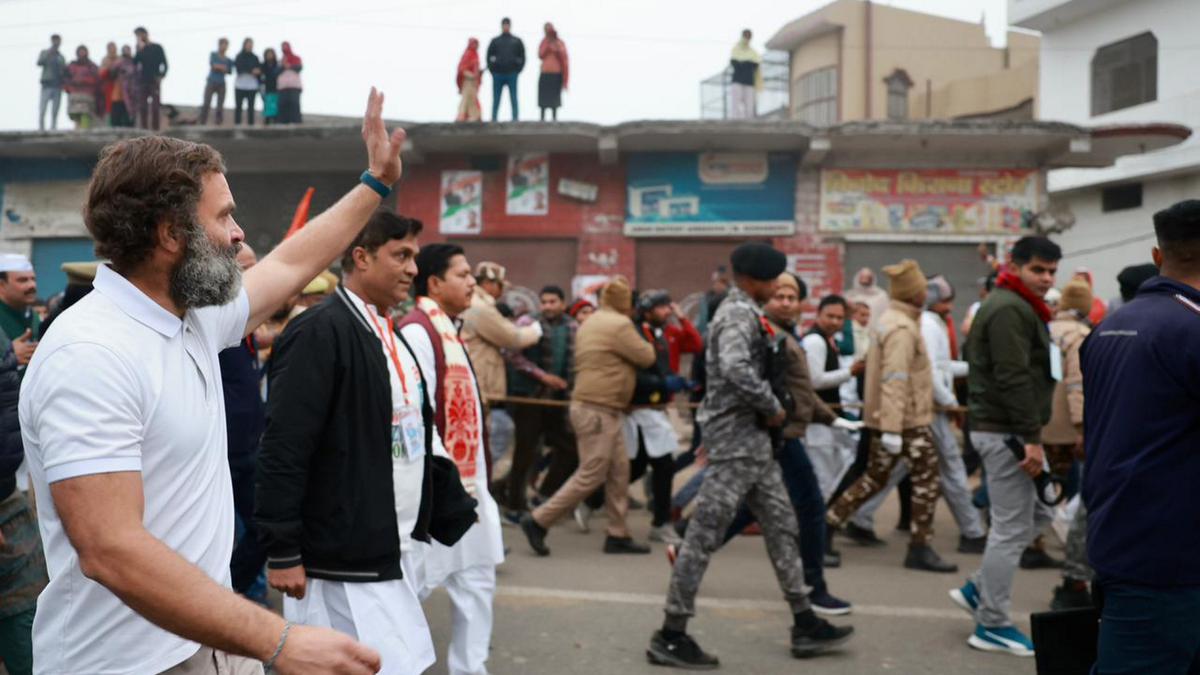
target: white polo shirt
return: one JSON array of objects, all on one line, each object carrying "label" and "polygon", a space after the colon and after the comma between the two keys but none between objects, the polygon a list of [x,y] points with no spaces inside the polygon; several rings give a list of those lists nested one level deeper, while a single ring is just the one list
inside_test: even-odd
[{"label": "white polo shirt", "polygon": [[[242,340],[250,306],[244,289],[229,305],[188,311],[181,321],[104,264],[99,266],[92,293],[61,315],[40,345],[23,380],[19,410],[26,457],[37,496],[39,522],[51,581],[39,598],[33,631],[35,673],[67,673],[144,674],[161,672],[191,657],[200,646],[156,627],[99,584],[83,576],[77,554],[67,537],[48,488],[51,483],[87,475],[117,472],[141,472],[144,494],[144,525],[149,532],[222,585],[230,585],[229,565],[234,536],[234,516],[218,351]],[[182,597],[195,589],[178,589]]]}]

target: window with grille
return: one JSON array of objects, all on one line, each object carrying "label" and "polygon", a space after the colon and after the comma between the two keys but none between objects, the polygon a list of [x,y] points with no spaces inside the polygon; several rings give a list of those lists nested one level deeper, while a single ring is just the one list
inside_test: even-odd
[{"label": "window with grille", "polygon": [[817,126],[829,126],[838,122],[838,80],[836,67],[828,67],[808,72],[800,76],[795,83],[796,119]]},{"label": "window with grille", "polygon": [[1097,49],[1091,61],[1091,112],[1094,116],[1157,100],[1157,40],[1152,33],[1147,32]]}]

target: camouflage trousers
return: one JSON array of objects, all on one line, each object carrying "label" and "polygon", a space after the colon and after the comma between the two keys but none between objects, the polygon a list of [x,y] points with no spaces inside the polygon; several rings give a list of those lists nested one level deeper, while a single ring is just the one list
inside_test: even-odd
[{"label": "camouflage trousers", "polygon": [[1068,530],[1065,548],[1066,555],[1062,572],[1062,577],[1068,580],[1089,582],[1093,579],[1094,573],[1088,561],[1086,547],[1087,525],[1087,510],[1082,500],[1080,500],[1072,521]]},{"label": "camouflage trousers", "polygon": [[926,426],[906,430],[902,433],[903,443],[901,451],[897,456],[890,453],[882,446],[880,431],[870,430],[871,444],[867,470],[864,475],[844,492],[827,512],[827,523],[836,529],[857,512],[860,506],[884,488],[897,462],[903,458],[908,463],[912,485],[912,525],[911,544],[916,545],[927,545],[933,537],[932,525],[936,504],[940,494],[938,456],[930,427]]},{"label": "camouflage trousers", "polygon": [[780,587],[794,614],[810,609],[798,544],[799,531],[794,509],[782,480],[779,464],[768,457],[761,459],[742,458],[711,462],[696,500],[697,506],[689,525],[672,572],[665,609],[667,617],[688,618],[695,614],[695,598],[712,554],[723,544],[725,535],[743,499],[761,526],[764,541]]}]

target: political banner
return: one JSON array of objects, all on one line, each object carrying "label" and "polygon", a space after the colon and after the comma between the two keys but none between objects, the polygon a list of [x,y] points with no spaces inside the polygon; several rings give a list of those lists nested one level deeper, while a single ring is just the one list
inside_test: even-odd
[{"label": "political banner", "polygon": [[482,173],[478,171],[442,171],[439,228],[440,234],[479,234],[482,230]]},{"label": "political banner", "polygon": [[547,215],[549,200],[549,155],[545,153],[521,153],[508,155],[506,201],[506,215]]}]

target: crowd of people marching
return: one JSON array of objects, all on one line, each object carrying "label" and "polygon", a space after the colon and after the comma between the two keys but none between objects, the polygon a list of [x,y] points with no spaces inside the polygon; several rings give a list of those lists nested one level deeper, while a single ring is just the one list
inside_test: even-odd
[{"label": "crowd of people marching", "polygon": [[[1195,628],[1200,602],[1172,584],[1195,584],[1196,545],[1176,540],[1173,523],[1195,520],[1194,357],[1162,358],[1195,337],[1200,300],[1200,202],[1188,201],[1156,214],[1154,262],[1121,271],[1121,302],[1097,303],[1085,269],[1054,293],[1062,250],[1047,237],[1024,236],[994,266],[959,333],[949,315],[956,289],[909,259],[883,268],[887,290],[865,269],[846,293],[816,299],[816,322],[803,324],[809,287],[770,244],[749,243],[734,247],[691,320],[665,291],[639,292],[618,276],[578,299],[549,284],[521,317],[506,308],[507,270],[454,243],[419,244],[423,224],[380,206],[399,177],[403,132],[386,133],[380,94],[372,93],[363,130],[370,160],[359,186],[260,260],[243,242],[217,152],[208,147],[157,135],[121,141],[101,153],[83,211],[102,263],[70,267],[71,285],[44,322],[34,310],[37,283],[28,260],[11,254],[0,259],[0,527],[0,547],[13,570],[0,594],[0,655],[11,672],[325,673],[420,673],[437,660],[421,601],[443,587],[452,603],[449,673],[486,673],[504,523],[515,525],[535,556],[549,556],[552,525],[568,518],[587,530],[594,509],[606,512],[605,555],[649,554],[627,526],[631,484],[645,475],[651,539],[662,544],[671,573],[662,626],[649,637],[648,660],[687,669],[719,666],[686,631],[709,559],[730,539],[754,527],[761,534],[793,619],[790,653],[803,658],[842,647],[854,632],[825,618],[851,615],[854,605],[831,591],[823,569],[849,562],[834,548],[835,532],[862,545],[878,545],[871,517],[888,490],[908,482],[902,526],[912,534],[903,567],[946,575],[959,570],[931,547],[934,510],[944,495],[959,529],[958,553],[981,555],[981,565],[948,595],[974,622],[967,643],[977,649],[1030,657],[1035,647],[1009,614],[1017,568],[1063,566],[1054,608],[1089,608],[1102,595],[1099,672],[1169,672],[1200,654]],[[1066,563],[1052,559],[1041,544],[1059,504],[1083,484],[1083,500],[1070,508]],[[266,585],[283,593],[282,616],[264,607]],[[676,472],[694,471],[676,492]],[[1140,410],[1131,422],[1109,412]]]}]

